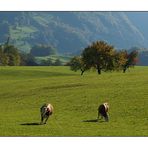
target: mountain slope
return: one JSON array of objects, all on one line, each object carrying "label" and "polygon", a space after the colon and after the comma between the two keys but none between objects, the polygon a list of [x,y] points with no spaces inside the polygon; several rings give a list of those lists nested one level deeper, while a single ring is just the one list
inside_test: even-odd
[{"label": "mountain slope", "polygon": [[139,29],[146,38],[148,42],[148,27],[147,29],[148,25],[148,20],[147,22],[148,18],[148,12],[128,12],[126,13],[131,22]]},{"label": "mountain slope", "polygon": [[104,40],[113,45],[117,48],[129,48],[132,46],[147,46],[147,40],[143,33],[128,17],[128,13],[124,12],[65,12],[0,12],[0,34],[1,32],[0,42],[3,43],[9,35],[11,39],[11,43],[15,44],[19,49],[28,52],[33,45],[40,44],[52,45],[53,47],[57,48],[58,52],[63,54],[80,52],[81,50],[93,41],[100,40]]}]

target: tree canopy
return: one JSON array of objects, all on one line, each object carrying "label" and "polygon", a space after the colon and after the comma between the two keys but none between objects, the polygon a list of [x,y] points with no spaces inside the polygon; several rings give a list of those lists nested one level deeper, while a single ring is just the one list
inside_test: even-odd
[{"label": "tree canopy", "polygon": [[56,54],[56,49],[50,46],[44,45],[36,45],[32,47],[30,51],[30,54],[34,56],[40,56],[38,57],[48,56],[54,54]]},{"label": "tree canopy", "polygon": [[84,51],[82,53],[82,58],[84,62],[87,66],[88,67],[93,67],[97,69],[99,75],[100,73],[101,75],[101,70],[105,71],[112,70],[113,70],[114,65],[113,64],[113,58],[115,51],[113,46],[106,43],[107,42],[101,41],[96,41],[98,42],[93,42],[91,45],[84,49]]},{"label": "tree canopy", "polygon": [[15,46],[6,44],[2,45],[0,45],[0,65],[4,65],[15,66],[20,65],[20,56],[18,50]]},{"label": "tree canopy", "polygon": [[74,57],[73,57],[69,63],[71,70],[76,71],[81,70],[81,75],[83,75],[83,73],[87,70],[91,68],[87,66],[84,62],[81,56],[76,56]]},{"label": "tree canopy", "polygon": [[98,41],[94,42],[83,50],[81,56],[76,56],[72,58],[69,64],[71,69],[71,70],[75,71],[80,70],[82,75],[84,72],[85,71],[90,69],[93,68],[97,69],[98,74],[101,74],[101,71],[123,70],[124,74],[129,67],[133,67],[137,63],[138,59],[138,54],[137,50],[133,50],[128,53],[127,50],[116,51],[114,47],[103,41]]}]

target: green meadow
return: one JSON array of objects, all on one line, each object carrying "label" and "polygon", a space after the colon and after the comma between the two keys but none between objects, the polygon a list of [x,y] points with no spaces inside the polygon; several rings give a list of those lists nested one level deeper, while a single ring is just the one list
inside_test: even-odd
[{"label": "green meadow", "polygon": [[[0,67],[0,136],[148,136],[148,67],[138,67],[132,68],[125,73],[119,72],[109,72],[99,75],[94,71],[87,72],[82,76],[80,76],[80,72],[76,72],[70,71],[69,67],[63,66],[31,67],[9,67]],[[39,125],[40,121],[40,106],[45,103],[51,103],[54,107],[54,113],[49,119],[46,125]],[[102,119],[100,122],[96,122],[98,105],[107,100],[110,105],[109,115],[110,121],[105,123]]]}]

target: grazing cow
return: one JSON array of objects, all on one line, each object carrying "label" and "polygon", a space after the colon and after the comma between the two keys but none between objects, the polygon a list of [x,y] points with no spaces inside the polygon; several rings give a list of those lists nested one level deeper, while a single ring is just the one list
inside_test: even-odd
[{"label": "grazing cow", "polygon": [[104,116],[105,121],[109,121],[109,117],[107,111],[108,113],[109,107],[108,103],[105,103],[101,104],[98,108],[98,121],[100,116],[101,116],[101,120]]},{"label": "grazing cow", "polygon": [[53,106],[50,104],[45,104],[40,108],[41,116],[41,123],[42,125],[45,118],[45,121],[44,123],[45,125],[50,115],[52,115],[53,111]]}]

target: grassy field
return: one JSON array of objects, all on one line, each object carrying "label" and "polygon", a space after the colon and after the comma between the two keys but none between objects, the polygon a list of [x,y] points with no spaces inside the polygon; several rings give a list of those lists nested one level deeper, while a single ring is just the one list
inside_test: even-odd
[{"label": "grassy field", "polygon": [[[148,67],[136,67],[124,74],[122,72],[104,73],[98,76],[96,72],[90,72],[84,73],[84,76],[80,76],[80,72],[76,72],[70,71],[68,67],[0,67],[0,136],[148,136]],[[42,104],[48,102],[54,105],[54,114],[49,119],[46,125],[37,125],[40,121],[40,116],[39,109]],[[110,105],[110,122],[95,122],[97,115],[97,111],[98,105],[107,100]]]}]

